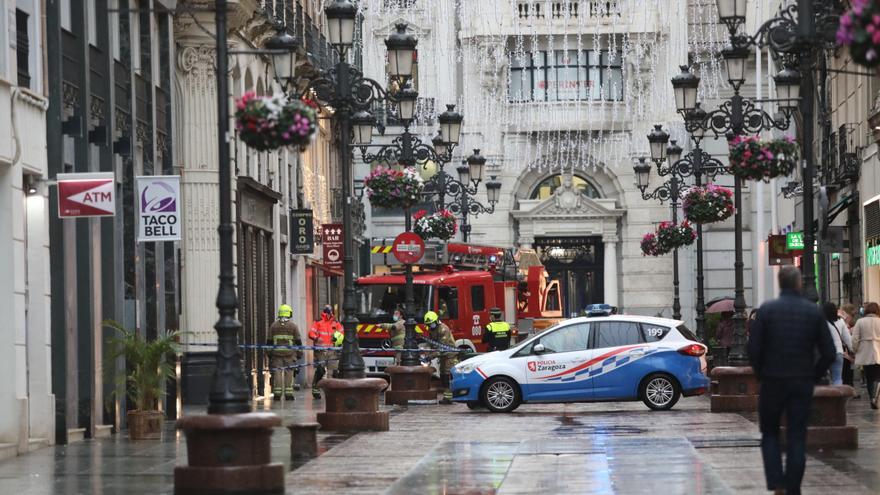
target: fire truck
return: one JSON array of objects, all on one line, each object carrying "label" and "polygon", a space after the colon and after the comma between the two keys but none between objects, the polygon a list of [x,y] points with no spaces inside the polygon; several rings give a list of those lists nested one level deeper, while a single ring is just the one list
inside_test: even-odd
[{"label": "fire truck", "polygon": [[[562,297],[560,283],[550,280],[534,251],[508,249],[459,243],[427,243],[422,263],[414,267],[414,314],[418,323],[417,332],[422,335],[428,334],[421,320],[426,311],[435,311],[453,332],[457,347],[475,352],[485,352],[488,346],[483,341],[483,330],[488,323],[490,309],[501,308],[505,320],[513,326],[514,336],[524,337],[549,327],[562,319]],[[396,307],[405,308],[405,269],[391,253],[392,239],[375,239],[371,246],[372,274],[357,279],[362,311],[358,314],[359,324],[357,328],[361,347],[370,348],[389,347],[389,334],[380,325],[392,322],[392,315]],[[393,363],[393,352],[364,356],[368,372],[378,373]]]}]

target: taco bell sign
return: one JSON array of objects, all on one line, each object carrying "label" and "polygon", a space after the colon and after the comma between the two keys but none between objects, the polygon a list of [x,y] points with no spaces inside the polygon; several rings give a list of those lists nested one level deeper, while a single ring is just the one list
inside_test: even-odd
[{"label": "taco bell sign", "polygon": [[139,215],[138,219],[139,227],[138,242],[173,241],[181,239],[180,195],[179,176],[140,176],[136,178],[138,194],[137,200]]}]

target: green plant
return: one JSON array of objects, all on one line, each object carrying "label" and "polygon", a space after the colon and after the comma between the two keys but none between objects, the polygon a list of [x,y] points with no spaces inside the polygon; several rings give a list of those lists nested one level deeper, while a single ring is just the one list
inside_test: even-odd
[{"label": "green plant", "polygon": [[120,337],[109,337],[108,342],[108,358],[114,360],[119,357],[124,357],[127,364],[127,374],[119,380],[126,385],[128,397],[134,402],[136,410],[143,411],[155,410],[162,393],[162,385],[164,380],[175,377],[174,356],[182,352],[177,340],[182,333],[178,331],[163,331],[155,340],[147,341],[139,337],[136,332],[127,329],[117,322],[105,319],[101,324],[119,333]]}]

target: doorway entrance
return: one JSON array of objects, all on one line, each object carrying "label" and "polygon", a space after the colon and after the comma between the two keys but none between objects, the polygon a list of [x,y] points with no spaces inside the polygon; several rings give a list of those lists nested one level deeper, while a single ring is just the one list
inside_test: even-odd
[{"label": "doorway entrance", "polygon": [[604,303],[603,262],[604,252],[601,235],[588,237],[539,237],[535,239],[535,248],[551,279],[559,281],[563,292],[563,315],[567,317],[580,315],[588,304]]}]

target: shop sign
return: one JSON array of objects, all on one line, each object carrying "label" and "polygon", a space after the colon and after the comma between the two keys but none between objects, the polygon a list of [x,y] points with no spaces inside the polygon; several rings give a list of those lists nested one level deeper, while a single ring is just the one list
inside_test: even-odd
[{"label": "shop sign", "polygon": [[344,248],[343,237],[343,224],[322,224],[323,264],[331,270],[342,271],[343,267]]},{"label": "shop sign", "polygon": [[869,247],[866,248],[866,258],[867,266],[880,266],[880,244],[875,246]]},{"label": "shop sign", "polygon": [[803,232],[791,232],[786,235],[786,248],[790,251],[799,251],[804,249]]},{"label": "shop sign", "polygon": [[138,220],[139,227],[138,242],[171,241],[181,240],[180,189],[180,176],[140,176],[136,177],[139,213]]},{"label": "shop sign", "polygon": [[311,254],[314,250],[314,239],[313,210],[299,209],[290,211],[290,226],[291,238],[289,241],[290,254]]},{"label": "shop sign", "polygon": [[57,174],[58,198],[58,214],[60,218],[102,217],[115,215],[115,181],[113,172],[104,173],[85,173]]},{"label": "shop sign", "polygon": [[768,238],[768,263],[770,266],[785,265],[789,265],[793,263],[793,256],[787,249],[786,235],[770,235]]}]

